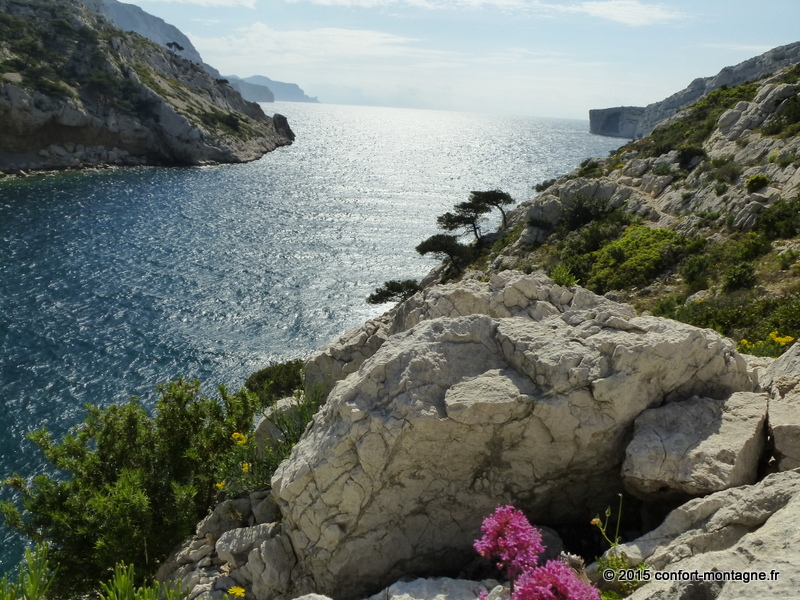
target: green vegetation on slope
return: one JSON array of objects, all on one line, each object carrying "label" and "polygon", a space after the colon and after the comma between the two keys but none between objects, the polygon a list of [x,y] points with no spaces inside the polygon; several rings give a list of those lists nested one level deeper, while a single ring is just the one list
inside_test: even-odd
[{"label": "green vegetation on slope", "polygon": [[730,88],[724,86],[712,92],[686,110],[685,115],[668,125],[656,128],[649,137],[639,140],[621,148],[619,152],[637,150],[645,157],[659,156],[676,149],[687,148],[699,148],[711,135],[721,115],[741,101],[752,101],[758,91],[758,83],[751,82]]},{"label": "green vegetation on slope", "polygon": [[[103,409],[88,404],[86,420],[57,443],[44,428],[29,435],[55,470],[32,477],[16,475],[4,481],[7,499],[0,504],[5,523],[45,546],[51,559],[60,566],[53,590],[63,598],[100,591],[100,582],[112,576],[119,563],[135,568],[137,585],[149,580],[174,546],[190,534],[222,494],[239,494],[267,488],[277,466],[286,458],[320,404],[320,394],[307,397],[299,390],[303,384],[302,361],[294,361],[255,372],[247,381],[248,388],[232,395],[220,387],[218,399],[201,396],[199,382],[180,380],[159,387],[160,396],[151,414],[135,399]],[[253,435],[254,415],[274,404],[279,397],[293,394],[296,406],[289,412],[275,412],[269,417],[283,436],[259,452]]]}]

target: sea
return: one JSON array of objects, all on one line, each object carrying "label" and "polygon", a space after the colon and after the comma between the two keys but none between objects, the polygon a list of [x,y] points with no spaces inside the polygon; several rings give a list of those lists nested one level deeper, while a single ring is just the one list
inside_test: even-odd
[{"label": "sea", "polygon": [[[210,396],[220,384],[237,391],[249,374],[269,364],[308,356],[345,332],[391,307],[368,305],[364,299],[387,279],[421,279],[437,262],[414,251],[416,244],[438,232],[435,219],[476,190],[502,189],[519,202],[533,198],[535,184],[569,172],[586,158],[604,156],[621,145],[621,140],[588,134],[588,121],[374,107],[276,102],[262,105],[266,112],[286,115],[297,140],[252,163],[193,168],[126,168],[85,171],[0,180],[0,477],[17,473],[29,477],[49,468],[25,434],[45,426],[57,439],[85,417],[85,403],[104,406],[136,396],[152,406],[156,385],[180,377],[200,380]],[[0,574],[18,563],[25,542],[0,522]],[[497,214],[483,228],[487,232],[499,223]]]}]

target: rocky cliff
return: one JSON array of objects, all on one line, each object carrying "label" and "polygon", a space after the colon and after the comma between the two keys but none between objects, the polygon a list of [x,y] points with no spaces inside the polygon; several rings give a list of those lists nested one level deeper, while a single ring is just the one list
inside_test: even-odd
[{"label": "rocky cliff", "polygon": [[[762,236],[773,257],[798,243],[800,228],[772,237],[743,232],[762,225],[758,215],[800,192],[800,66],[754,84],[720,93],[612,157],[589,161],[516,209],[509,217],[509,229],[474,250],[471,265],[433,272],[418,293],[315,354],[306,364],[306,385],[325,387],[328,399],[272,479],[270,490],[224,501],[161,569],[161,578],[182,580],[197,597],[220,598],[235,584],[254,599],[331,598],[471,598],[494,587],[490,599],[507,597],[497,582],[468,580],[476,575],[472,544],[483,517],[499,504],[514,503],[535,523],[572,535],[567,550],[592,552],[590,520],[625,493],[634,540],[623,548],[632,566],[644,559],[654,571],[765,572],[757,583],[717,579],[654,581],[634,593],[633,599],[791,597],[800,586],[800,482],[800,344],[776,360],[743,353],[748,347],[711,330],[638,311],[618,300],[631,289],[598,294],[571,282],[556,283],[538,268],[568,247],[600,239],[602,249],[619,236],[645,231],[673,241],[678,234],[748,243]],[[611,271],[627,274],[663,251],[617,246]],[[680,279],[671,264],[662,262],[653,278],[677,287]],[[722,287],[709,280],[702,300],[685,299],[687,306],[711,304]],[[740,314],[753,297],[772,296],[766,289],[734,296]],[[790,327],[797,313],[786,312],[780,328]],[[782,348],[792,338],[773,337]],[[796,205],[787,218],[796,225]],[[680,252],[675,245],[660,258]],[[595,567],[588,572],[600,584]]]},{"label": "rocky cliff", "polygon": [[284,120],[281,129],[255,104],[246,102],[229,85],[210,76],[202,67],[138,35],[126,33],[93,12],[78,0],[0,0],[0,171],[11,172],[32,169],[55,169],[100,165],[179,164],[190,165],[254,160],[279,146],[291,143],[292,135]]},{"label": "rocky cliff", "polygon": [[686,88],[661,101],[650,104],[645,107],[620,107],[590,110],[590,132],[596,134],[630,139],[641,138],[649,135],[660,122],[671,117],[684,108],[696,102],[711,92],[724,86],[730,87],[740,85],[748,81],[757,80],[800,61],[800,42],[775,48],[765,53],[734,66],[727,67],[715,76],[696,79]]},{"label": "rocky cliff", "polygon": [[200,64],[215,78],[221,77],[218,71],[203,61],[199,53],[187,36],[176,27],[132,4],[124,3],[113,0],[82,0],[94,12],[104,17],[124,31],[134,32],[164,47],[171,43],[177,43],[180,48],[175,48],[175,53],[193,62]]}]

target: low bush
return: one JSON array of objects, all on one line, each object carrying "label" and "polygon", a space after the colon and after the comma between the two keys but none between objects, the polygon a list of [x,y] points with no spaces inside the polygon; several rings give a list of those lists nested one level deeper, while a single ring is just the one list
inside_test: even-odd
[{"label": "low bush", "polygon": [[553,185],[558,179],[552,179],[546,180],[534,186],[534,190],[538,193],[540,193],[544,191]]},{"label": "low bush", "polygon": [[[702,328],[710,328],[734,339],[745,339],[754,344],[758,341],[770,340],[772,332],[781,332],[784,338],[788,336],[795,339],[800,335],[800,294],[790,294],[779,296],[757,297],[751,291],[740,291],[717,298],[683,304],[681,299],[677,297],[675,303],[664,302],[658,315],[675,319]],[[783,345],[771,346],[774,356],[778,356],[791,346],[791,342],[787,342]],[[742,351],[749,352],[748,347],[740,345]]]},{"label": "low bush", "polygon": [[680,236],[672,230],[651,228],[644,225],[635,225],[629,227],[623,236],[594,253],[594,261],[587,287],[598,293],[616,289],[630,289],[634,287],[647,285],[666,269],[675,265],[687,254],[695,250],[699,242]]},{"label": "low bush", "polygon": [[731,266],[725,271],[723,283],[723,290],[729,292],[744,289],[748,289],[754,287],[757,281],[755,274],[755,270],[752,264],[747,262],[741,262]]},{"label": "low bush", "polygon": [[550,273],[550,278],[558,285],[566,287],[571,287],[578,284],[579,280],[574,276],[568,266],[567,266],[562,263],[553,268]]},{"label": "low bush", "polygon": [[577,177],[590,178],[597,178],[604,175],[605,171],[600,163],[594,159],[586,159],[581,163],[576,175]]},{"label": "low bush", "polygon": [[567,232],[573,231],[591,222],[601,220],[613,210],[608,207],[607,199],[580,195],[576,195],[563,205],[559,226]]},{"label": "low bush", "polygon": [[647,139],[630,145],[626,148],[640,151],[643,156],[659,156],[676,149],[691,147],[699,148],[714,130],[721,114],[743,100],[748,101],[753,100],[758,89],[758,83],[746,83],[739,86],[729,88],[725,86],[713,91],[684,111],[684,116],[668,125],[656,128]]},{"label": "low bush", "polygon": [[789,137],[800,133],[800,98],[796,95],[785,100],[776,113],[761,130],[765,135],[783,137]]},{"label": "low bush", "polygon": [[800,234],[800,193],[795,199],[788,201],[780,200],[767,207],[759,213],[757,222],[754,229],[769,239],[783,239],[792,238]]},{"label": "low bush", "polygon": [[745,186],[748,192],[752,193],[761,189],[767,186],[770,182],[769,178],[763,174],[757,174],[748,178]]},{"label": "low bush", "polygon": [[98,581],[109,575],[118,562],[135,565],[139,577],[149,576],[178,542],[188,535],[213,503],[217,493],[216,471],[221,458],[234,449],[233,433],[250,430],[257,405],[256,397],[244,391],[231,395],[221,388],[218,400],[201,396],[199,383],[180,380],[162,386],[152,417],[136,399],[104,409],[87,405],[87,418],[57,443],[44,428],[29,436],[56,470],[29,479],[16,475],[6,480],[5,485],[16,492],[16,501],[6,500],[0,507],[7,524],[34,539],[46,542],[62,571],[55,583],[58,594],[74,596],[97,588]]},{"label": "low bush", "polygon": [[716,182],[731,184],[736,183],[741,175],[741,166],[734,162],[734,158],[731,154],[723,157],[719,157],[712,159],[711,167],[712,167],[711,173]]},{"label": "low bush", "polygon": [[286,362],[272,364],[251,374],[245,382],[245,388],[259,397],[259,405],[264,406],[272,405],[277,399],[294,395],[295,391],[303,388],[304,382],[303,368],[304,362],[301,358]]}]

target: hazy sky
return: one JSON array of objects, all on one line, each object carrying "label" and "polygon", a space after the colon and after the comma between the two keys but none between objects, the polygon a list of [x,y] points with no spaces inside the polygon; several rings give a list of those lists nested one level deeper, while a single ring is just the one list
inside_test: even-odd
[{"label": "hazy sky", "polygon": [[186,32],[205,60],[223,73],[243,76],[264,75],[276,80],[298,83],[308,93],[326,103],[369,104],[586,119],[589,109],[621,105],[643,105],[660,100],[686,86],[696,77],[715,75],[724,66],[735,64],[769,49],[800,40],[800,0],[348,0],[128,0]]}]

